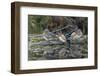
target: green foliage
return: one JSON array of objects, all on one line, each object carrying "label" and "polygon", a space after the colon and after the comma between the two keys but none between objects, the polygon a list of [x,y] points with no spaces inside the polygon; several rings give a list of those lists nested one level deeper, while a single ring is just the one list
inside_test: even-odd
[{"label": "green foliage", "polygon": [[46,40],[42,38],[43,39],[39,38],[34,38],[33,37],[32,42],[38,42]]},{"label": "green foliage", "polygon": [[61,28],[68,25],[68,24],[73,25],[77,25],[79,29],[81,29],[83,33],[84,34],[88,34],[88,18],[86,17],[71,17],[65,16],[67,17],[63,16],[49,16],[35,15],[29,15],[28,18],[28,34],[40,34],[44,32],[42,31],[46,28],[48,28],[50,31],[52,29],[53,30],[57,29],[60,25],[60,29]]},{"label": "green foliage", "polygon": [[47,27],[48,21],[49,21],[51,17],[49,16],[35,16],[29,15],[28,18],[28,33],[31,34],[41,34],[46,27]]}]

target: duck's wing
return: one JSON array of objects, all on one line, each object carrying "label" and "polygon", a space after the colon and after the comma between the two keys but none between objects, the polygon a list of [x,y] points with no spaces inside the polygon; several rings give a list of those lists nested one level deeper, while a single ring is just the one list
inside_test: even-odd
[{"label": "duck's wing", "polygon": [[66,38],[62,33],[59,37],[58,35],[59,40],[62,42],[66,42]]}]

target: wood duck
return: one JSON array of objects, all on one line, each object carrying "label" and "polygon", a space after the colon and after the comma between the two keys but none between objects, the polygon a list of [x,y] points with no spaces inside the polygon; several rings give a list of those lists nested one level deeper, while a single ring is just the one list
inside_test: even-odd
[{"label": "wood duck", "polygon": [[66,36],[65,38],[64,34],[60,33],[57,34],[59,35],[56,35],[60,41],[66,43]]}]

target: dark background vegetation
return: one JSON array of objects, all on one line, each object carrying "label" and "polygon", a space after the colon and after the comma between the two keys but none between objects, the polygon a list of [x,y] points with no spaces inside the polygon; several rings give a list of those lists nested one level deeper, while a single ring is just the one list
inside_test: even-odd
[{"label": "dark background vegetation", "polygon": [[88,19],[87,17],[70,17],[66,16],[68,17],[62,16],[47,16],[37,15],[39,16],[36,15],[32,16],[34,15],[29,15],[28,18],[28,31],[29,29],[28,33],[31,34],[39,34],[44,32],[42,31],[46,28],[47,28],[51,31],[56,29],[61,28],[69,24],[73,25],[77,25],[79,29],[82,29],[80,30],[84,33],[82,34],[87,34],[88,32],[88,26],[87,28],[88,21],[87,23]]}]

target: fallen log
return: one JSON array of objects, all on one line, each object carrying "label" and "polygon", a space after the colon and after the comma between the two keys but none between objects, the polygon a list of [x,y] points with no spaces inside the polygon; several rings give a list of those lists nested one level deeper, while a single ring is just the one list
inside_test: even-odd
[{"label": "fallen log", "polygon": [[64,43],[60,41],[40,41],[42,42],[32,43],[31,46],[38,45],[44,46],[53,45],[63,45]]}]

